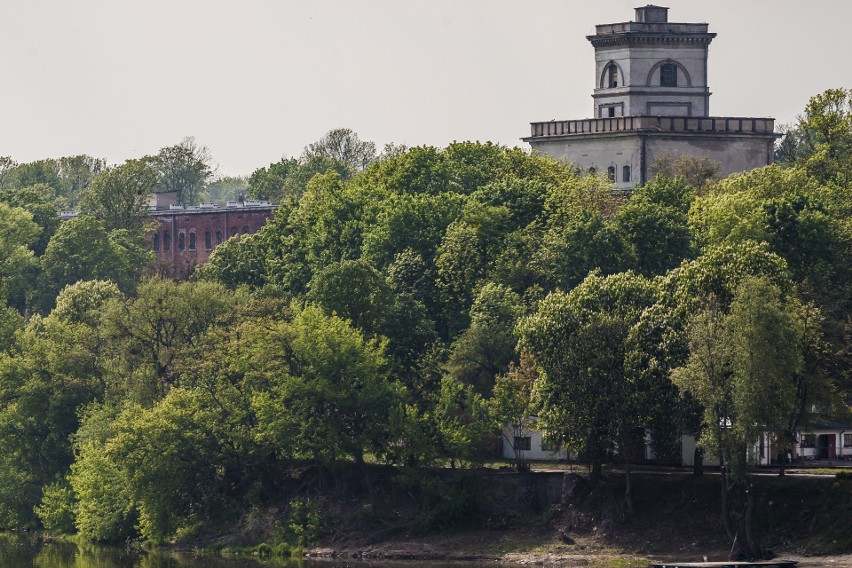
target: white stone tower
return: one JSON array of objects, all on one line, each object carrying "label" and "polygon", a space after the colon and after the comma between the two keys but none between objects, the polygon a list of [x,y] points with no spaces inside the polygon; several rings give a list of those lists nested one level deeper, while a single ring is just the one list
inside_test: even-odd
[{"label": "white stone tower", "polygon": [[676,23],[668,21],[668,7],[648,5],[635,10],[635,21],[598,25],[595,34],[587,37],[594,48],[596,65],[593,118],[531,123],[531,135],[523,139],[536,151],[572,162],[578,167],[606,174],[617,188],[628,190],[648,181],[655,161],[664,156],[682,156],[705,157],[719,162],[722,175],[764,166],[772,162],[775,139],[774,119],[762,117],[714,117],[709,115],[709,95],[707,65],[709,45],[717,34],[709,32],[707,23]]},{"label": "white stone tower", "polygon": [[596,83],[593,95],[596,117],[635,116],[709,116],[709,93],[707,82],[708,46],[716,34],[708,32],[708,23],[668,23],[668,8],[649,5],[635,9],[635,22],[596,25],[596,35],[586,36],[595,49],[596,71]]}]

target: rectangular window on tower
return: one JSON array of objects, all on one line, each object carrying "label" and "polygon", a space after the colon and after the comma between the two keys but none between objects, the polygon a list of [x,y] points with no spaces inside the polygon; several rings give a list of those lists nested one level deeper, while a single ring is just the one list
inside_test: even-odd
[{"label": "rectangular window on tower", "polygon": [[674,64],[665,64],[660,67],[660,85],[666,87],[677,87],[677,66]]}]

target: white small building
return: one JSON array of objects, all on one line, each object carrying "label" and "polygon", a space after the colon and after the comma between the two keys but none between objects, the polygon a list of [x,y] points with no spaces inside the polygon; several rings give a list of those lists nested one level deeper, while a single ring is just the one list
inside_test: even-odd
[{"label": "white small building", "polygon": [[799,430],[794,450],[793,458],[805,460],[845,460],[852,459],[852,422],[846,421],[822,421],[813,423]]},{"label": "white small building", "polygon": [[556,461],[568,459],[568,455],[564,448],[558,447],[551,447],[544,442],[544,436],[542,431],[532,428],[523,428],[516,429],[506,424],[502,432],[500,454],[504,459],[514,460],[519,456],[521,461]]}]

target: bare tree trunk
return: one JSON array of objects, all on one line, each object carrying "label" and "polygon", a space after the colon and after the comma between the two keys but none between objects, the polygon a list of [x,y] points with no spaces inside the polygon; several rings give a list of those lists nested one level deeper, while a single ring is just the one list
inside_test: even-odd
[{"label": "bare tree trunk", "polygon": [[602,464],[600,460],[594,459],[591,465],[591,469],[589,478],[590,482],[595,482],[599,481],[602,477]]},{"label": "bare tree trunk", "polygon": [[703,475],[704,471],[703,466],[703,452],[697,445],[694,451],[693,462],[693,476],[699,476]]},{"label": "bare tree trunk", "polygon": [[624,496],[628,515],[632,516],[634,511],[633,509],[632,496],[631,473],[630,460],[627,452],[625,450],[625,467],[626,465],[625,474],[625,492]]},{"label": "bare tree trunk", "polygon": [[721,515],[723,527],[729,540],[733,540],[735,536],[730,523],[729,506],[729,498],[727,474],[726,467],[723,459],[720,457],[720,464],[721,468],[720,472],[721,482]]},{"label": "bare tree trunk", "polygon": [[369,500],[371,505],[374,505],[374,490],[369,468],[365,462],[362,453],[358,452],[355,457],[356,466],[361,475],[364,487],[368,494]]},{"label": "bare tree trunk", "polygon": [[751,480],[748,480],[746,487],[746,506],[744,522],[746,542],[750,555],[756,558],[761,558],[762,554],[758,547],[755,543],[753,535],[752,517],[754,505],[753,489],[752,487]]}]

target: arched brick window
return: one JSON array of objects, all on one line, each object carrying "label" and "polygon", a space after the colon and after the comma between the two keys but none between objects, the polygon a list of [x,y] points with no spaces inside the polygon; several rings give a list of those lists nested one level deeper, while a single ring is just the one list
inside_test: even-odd
[{"label": "arched brick window", "polygon": [[178,236],[178,250],[181,251],[185,251],[186,247],[186,236],[184,232],[180,232]]},{"label": "arched brick window", "polygon": [[152,247],[154,252],[159,252],[160,250],[160,237],[158,233],[155,233],[152,238]]},{"label": "arched brick window", "polygon": [[216,234],[216,244],[218,245],[222,243],[223,239],[223,235],[222,231],[217,231]]},{"label": "arched brick window", "polygon": [[171,245],[171,239],[170,234],[168,231],[164,231],[163,236],[163,250],[166,252],[170,251]]},{"label": "arched brick window", "polygon": [[189,233],[189,250],[191,251],[195,251],[196,249],[196,233],[193,231]]},{"label": "arched brick window", "polygon": [[211,250],[212,248],[212,237],[211,230],[210,232],[209,230],[205,232],[205,249],[207,250]]}]

